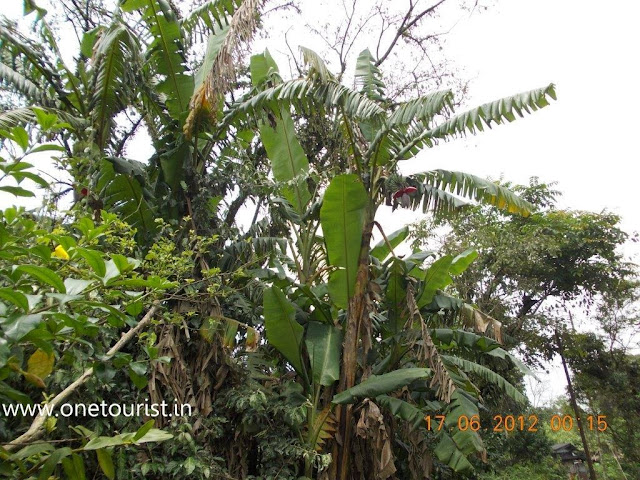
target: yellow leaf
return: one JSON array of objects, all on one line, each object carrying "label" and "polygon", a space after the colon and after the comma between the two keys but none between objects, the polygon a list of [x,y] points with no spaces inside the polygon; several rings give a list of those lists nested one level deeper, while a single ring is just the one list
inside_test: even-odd
[{"label": "yellow leaf", "polygon": [[27,370],[29,374],[39,377],[41,379],[45,378],[52,372],[54,363],[54,354],[48,354],[39,348],[28,360],[27,364],[28,368]]},{"label": "yellow leaf", "polygon": [[54,431],[56,427],[57,422],[57,418],[53,416],[49,416],[51,417],[47,417],[47,418],[44,425],[47,432],[50,433]]},{"label": "yellow leaf", "polygon": [[36,375],[33,374],[28,372],[22,372],[25,379],[26,380],[33,385],[39,388],[45,388],[46,386],[41,378]]},{"label": "yellow leaf", "polygon": [[62,245],[58,245],[52,254],[53,257],[59,258],[65,260],[69,260],[70,257]]}]

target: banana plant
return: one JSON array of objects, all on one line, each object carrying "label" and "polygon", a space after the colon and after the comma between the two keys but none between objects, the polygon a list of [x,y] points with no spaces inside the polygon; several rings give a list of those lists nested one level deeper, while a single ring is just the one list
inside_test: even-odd
[{"label": "banana plant", "polygon": [[[250,38],[256,27],[258,2],[253,0],[207,1],[183,17],[173,4],[165,0],[125,0],[118,2],[111,15],[91,19],[99,25],[83,32],[78,53],[72,65],[65,63],[55,36],[42,12],[36,20],[40,37],[31,38],[23,34],[15,24],[5,19],[0,20],[0,82],[4,90],[16,95],[26,106],[0,111],[0,129],[8,129],[35,124],[38,111],[57,116],[65,125],[54,136],[64,148],[63,158],[75,185],[68,190],[76,201],[99,213],[101,209],[116,212],[139,231],[138,240],[149,241],[156,231],[155,217],[178,219],[193,212],[191,204],[199,192],[198,177],[202,176],[217,139],[201,135],[221,109],[221,91],[211,92],[211,84],[218,84],[212,75],[229,79],[235,72],[230,56]],[[154,152],[146,165],[126,157],[126,146],[143,124],[151,138]],[[211,37],[201,65],[191,67],[186,59],[199,48],[196,39]],[[218,194],[223,198],[227,192],[224,188]]]},{"label": "banana plant", "polygon": [[[387,237],[375,218],[380,207],[419,209],[440,215],[452,213],[470,200],[491,204],[515,214],[529,216],[532,206],[501,185],[464,173],[438,169],[404,177],[400,172],[400,164],[444,140],[491,127],[548,105],[548,98],[556,98],[553,85],[497,100],[460,114],[453,114],[453,92],[442,91],[396,104],[385,98],[381,73],[368,49],[361,53],[356,64],[356,89],[342,85],[313,50],[300,48],[308,73],[302,78],[284,81],[268,51],[251,59],[252,90],[225,112],[222,128],[254,128],[271,162],[274,186],[281,196],[277,204],[284,205],[291,233],[288,264],[293,276],[284,287],[274,285],[264,293],[264,315],[267,340],[281,353],[303,383],[311,399],[308,424],[311,439],[318,420],[329,407],[343,444],[333,442],[330,478],[354,478],[355,409],[360,409],[360,426],[365,412],[375,419],[375,410],[371,403],[362,411],[362,399],[374,399],[381,406],[410,419],[411,406],[421,413],[436,408],[446,413],[446,426],[454,428],[457,416],[477,414],[478,395],[467,373],[491,380],[520,401],[524,397],[502,377],[474,362],[440,354],[441,343],[437,320],[443,311],[461,312],[461,304],[443,292],[453,276],[462,272],[474,260],[474,251],[440,258],[424,268],[430,253],[416,252],[404,260],[396,257],[393,250],[408,234],[406,228]],[[485,451],[477,434],[441,432],[435,454],[458,472],[472,468],[466,456]],[[467,320],[480,331],[468,348],[480,354],[502,355],[517,364],[488,333],[499,339],[499,324],[470,306],[464,306]],[[417,386],[422,382],[439,404],[419,395],[400,405],[397,391],[406,386]],[[301,134],[320,122],[326,134],[315,147]],[[376,226],[385,240],[372,249],[371,238]],[[449,329],[449,338],[466,334],[461,330]],[[389,472],[390,465],[377,465],[381,472]],[[311,476],[312,468],[307,464],[306,475]]]}]

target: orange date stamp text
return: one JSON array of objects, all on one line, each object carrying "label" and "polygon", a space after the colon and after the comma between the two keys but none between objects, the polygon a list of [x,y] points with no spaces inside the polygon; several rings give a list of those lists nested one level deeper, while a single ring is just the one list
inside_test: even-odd
[{"label": "orange date stamp text", "polygon": [[[443,415],[428,415],[424,417],[427,430],[434,431],[439,431],[443,428],[457,427],[460,431],[470,430],[475,431],[511,432],[517,430],[522,431],[537,432],[541,425],[541,421],[537,415],[499,415],[493,415],[493,420],[490,426],[482,426],[479,415],[462,415],[457,418],[457,424],[449,420]],[[548,425],[551,431],[571,431],[577,424],[575,417],[568,415],[553,415],[548,421]],[[605,415],[588,415],[583,423],[583,428],[593,431],[605,432],[608,427]]]}]

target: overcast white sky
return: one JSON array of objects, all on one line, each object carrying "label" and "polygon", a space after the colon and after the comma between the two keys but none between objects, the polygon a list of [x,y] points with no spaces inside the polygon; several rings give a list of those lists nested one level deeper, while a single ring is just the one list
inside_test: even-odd
[{"label": "overcast white sky", "polygon": [[[470,106],[554,82],[557,87],[558,101],[535,114],[476,136],[455,141],[425,152],[407,166],[407,172],[438,168],[461,170],[481,176],[499,177],[525,184],[530,176],[538,176],[544,181],[558,181],[557,188],[563,192],[562,206],[577,209],[614,212],[623,216],[623,227],[630,232],[640,229],[640,217],[637,196],[639,191],[638,120],[640,109],[640,76],[638,65],[640,1],[614,0],[604,3],[587,0],[497,0],[489,10],[479,15],[464,16],[447,37],[447,51],[466,76],[473,78],[468,102]],[[22,0],[3,1],[3,13],[14,18],[21,14]],[[145,159],[150,151],[143,141],[129,150],[130,156]],[[389,221],[399,226],[416,218],[407,212],[397,211]],[[554,380],[548,393],[561,394],[565,384]],[[292,44],[302,43],[312,48],[321,48],[302,38],[298,43],[293,36]],[[630,246],[625,250],[629,256],[640,251],[637,246]],[[388,231],[396,229],[389,224]]]}]

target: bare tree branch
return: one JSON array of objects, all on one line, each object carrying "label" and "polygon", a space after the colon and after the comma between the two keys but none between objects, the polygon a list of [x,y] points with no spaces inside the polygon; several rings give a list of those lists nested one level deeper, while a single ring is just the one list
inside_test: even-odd
[{"label": "bare tree branch", "polygon": [[[40,409],[41,414],[35,418],[27,431],[23,434],[6,445],[5,449],[10,452],[21,445],[30,443],[39,438],[44,432],[44,425],[48,416],[45,412],[52,412],[78,388],[84,384],[93,375],[94,371],[93,366],[83,371],[83,374],[47,403]],[[159,308],[159,302],[156,301],[145,315],[136,326],[123,335],[105,355],[105,360],[110,359],[119,351],[131,340],[136,337],[140,331],[148,325]]]},{"label": "bare tree branch", "polygon": [[447,0],[440,0],[440,1],[418,14],[415,18],[411,19],[411,15],[413,12],[414,5],[411,1],[410,7],[407,13],[404,17],[391,43],[386,51],[376,62],[376,66],[380,66],[388,57],[392,51],[399,39],[406,31],[414,26],[425,16],[433,12],[442,4]]}]

